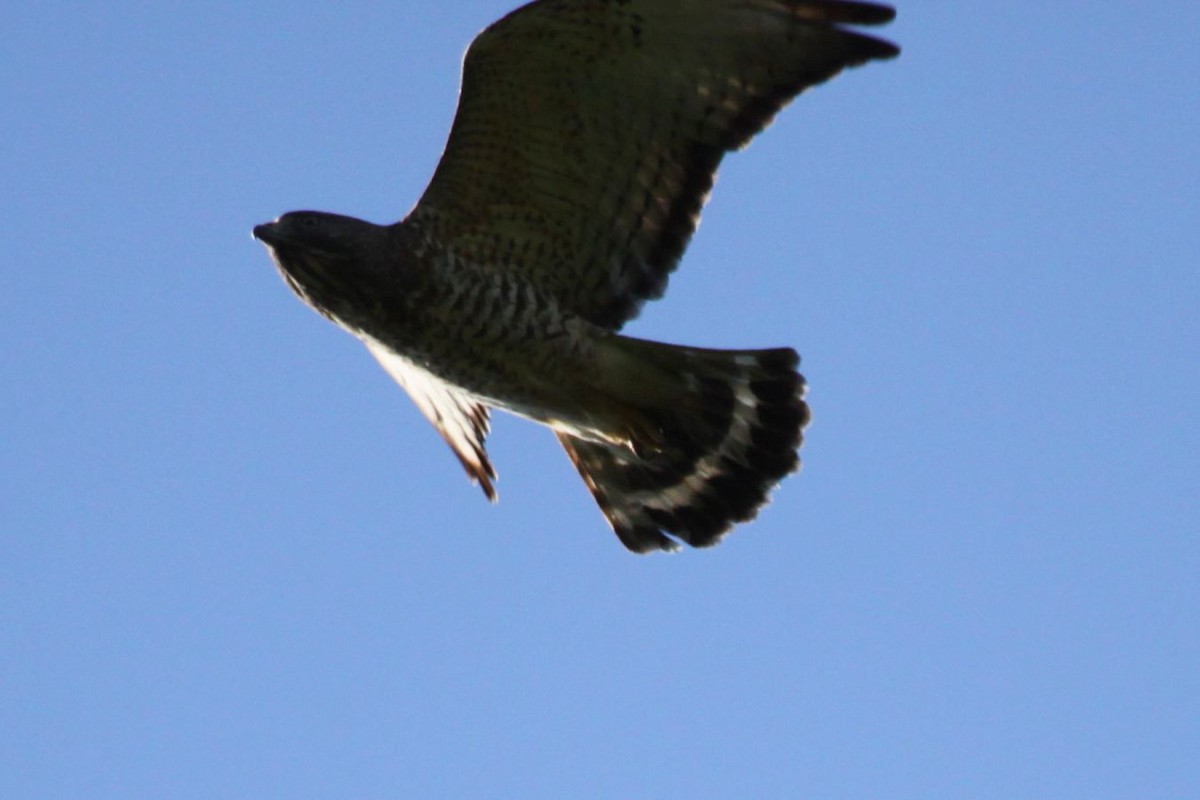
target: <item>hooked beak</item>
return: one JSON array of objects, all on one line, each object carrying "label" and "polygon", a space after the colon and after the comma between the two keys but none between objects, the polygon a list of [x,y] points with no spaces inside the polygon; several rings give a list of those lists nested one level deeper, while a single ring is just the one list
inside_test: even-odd
[{"label": "hooked beak", "polygon": [[258,225],[253,228],[253,237],[258,240],[269,246],[273,246],[278,243],[279,238],[275,232],[276,224],[272,222]]}]

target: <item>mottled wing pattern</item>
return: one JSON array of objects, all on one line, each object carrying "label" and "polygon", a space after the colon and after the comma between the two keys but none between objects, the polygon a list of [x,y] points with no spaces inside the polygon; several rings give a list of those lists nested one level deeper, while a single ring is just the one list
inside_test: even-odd
[{"label": "mottled wing pattern", "polygon": [[496,501],[496,493],[493,482],[496,478],[496,473],[486,454],[485,440],[490,428],[488,409],[470,398],[463,392],[381,345],[367,341],[367,348],[385,370],[410,396],[423,414],[435,427],[450,446],[471,478],[479,484],[490,501]]},{"label": "mottled wing pattern", "polygon": [[659,297],[692,234],[723,154],[749,142],[794,95],[848,67],[899,52],[892,44],[839,28],[841,24],[878,24],[892,19],[892,10],[874,4],[823,0],[540,0],[514,11],[479,35],[466,54],[459,107],[444,156],[413,217],[428,225],[447,248],[472,261],[522,273],[572,311],[597,324],[615,329],[637,313],[644,300]]}]

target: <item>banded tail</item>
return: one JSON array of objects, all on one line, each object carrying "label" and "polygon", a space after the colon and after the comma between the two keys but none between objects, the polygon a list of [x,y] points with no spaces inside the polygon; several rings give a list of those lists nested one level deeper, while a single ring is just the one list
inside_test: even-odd
[{"label": "banded tail", "polygon": [[[635,365],[632,376],[668,376],[679,390],[671,401],[663,401],[661,391],[640,391],[635,377],[621,399],[653,432],[647,441],[633,440],[632,446],[587,440],[559,431],[559,439],[622,543],[631,551],[678,550],[678,540],[698,548],[715,545],[734,524],[753,519],[775,485],[799,466],[798,451],[809,416],[803,378],[796,370],[800,357],[790,348],[739,351],[702,349],[661,344],[619,336],[608,340],[621,350],[621,360]],[[648,406],[646,397],[660,398]]]}]

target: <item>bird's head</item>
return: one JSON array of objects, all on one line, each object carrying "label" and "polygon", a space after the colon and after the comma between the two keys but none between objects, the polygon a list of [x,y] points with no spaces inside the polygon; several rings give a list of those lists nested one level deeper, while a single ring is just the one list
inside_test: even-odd
[{"label": "bird's head", "polygon": [[396,264],[390,263],[389,254],[393,252],[388,228],[350,217],[315,211],[296,211],[286,213],[273,222],[258,225],[253,230],[253,236],[265,245],[290,288],[308,304],[331,320],[350,328],[361,329],[362,318],[379,307],[385,294],[399,276]]}]

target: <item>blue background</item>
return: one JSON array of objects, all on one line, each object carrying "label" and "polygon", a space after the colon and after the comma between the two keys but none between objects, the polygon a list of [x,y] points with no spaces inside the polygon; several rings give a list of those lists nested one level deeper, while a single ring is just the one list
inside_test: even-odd
[{"label": "blue background", "polygon": [[631,335],[706,346],[795,346],[802,352],[814,412],[801,473],[785,482],[763,515],[714,550],[638,559],[621,548],[548,431],[501,415],[490,440],[503,502],[490,507],[431,428],[362,348],[292,298],[249,229],[291,208],[321,208],[391,222],[412,207],[437,162],[454,108],[461,55],[473,34],[513,6],[506,0],[418,3],[15,4],[6,11],[0,74],[2,204],[0,326],[0,795],[13,798],[426,797],[1200,797],[1200,443],[1195,409],[1200,398],[1200,102],[1200,4],[1127,2],[904,3],[886,35],[904,45],[901,59],[852,72],[802,97],[748,150],[727,160],[703,224],[667,296],[626,329]]}]

